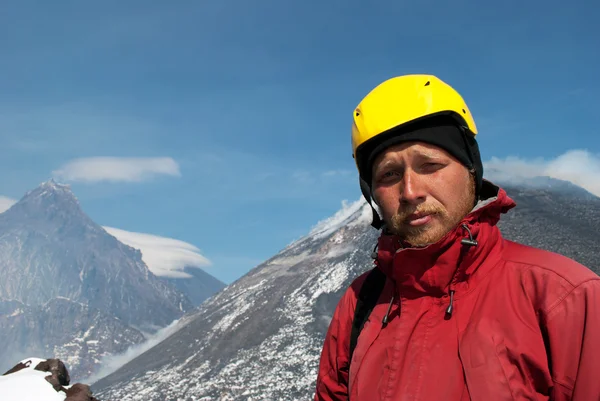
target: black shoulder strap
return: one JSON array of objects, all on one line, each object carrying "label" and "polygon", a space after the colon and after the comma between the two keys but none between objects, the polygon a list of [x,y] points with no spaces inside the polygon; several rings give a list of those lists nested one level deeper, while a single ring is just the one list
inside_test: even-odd
[{"label": "black shoulder strap", "polygon": [[352,361],[352,357],[357,341],[359,335],[368,317],[376,304],[385,284],[386,278],[383,272],[375,266],[369,273],[365,279],[359,293],[355,310],[351,334],[349,354],[349,363]]}]

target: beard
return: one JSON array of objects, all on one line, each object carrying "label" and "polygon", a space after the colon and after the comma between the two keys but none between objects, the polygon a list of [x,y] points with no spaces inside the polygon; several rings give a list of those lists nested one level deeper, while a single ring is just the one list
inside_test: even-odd
[{"label": "beard", "polygon": [[[452,205],[452,210],[448,210],[442,205],[436,202],[426,203],[415,205],[405,205],[393,215],[392,215],[387,224],[388,229],[402,240],[415,247],[423,247],[437,242],[441,239],[459,224],[462,219],[472,210],[475,204],[475,192],[474,185],[468,185],[469,190],[465,192],[455,205]],[[424,225],[420,226],[411,226],[409,223],[409,216],[414,213],[421,213],[431,215],[431,221]]]}]

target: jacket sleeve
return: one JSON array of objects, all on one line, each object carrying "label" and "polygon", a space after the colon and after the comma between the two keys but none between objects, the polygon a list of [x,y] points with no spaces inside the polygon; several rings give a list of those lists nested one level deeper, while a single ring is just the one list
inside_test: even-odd
[{"label": "jacket sleeve", "polygon": [[600,400],[600,380],[598,376],[600,369],[600,307],[600,278],[591,278],[575,287],[555,306],[546,314],[546,323],[550,353],[549,358],[554,386],[552,399],[556,401],[577,401]]},{"label": "jacket sleeve", "polygon": [[344,294],[338,303],[335,310],[327,332],[321,354],[316,385],[316,392],[314,397],[314,401],[348,401],[349,347],[352,321],[356,304],[356,290],[359,279],[352,284]]}]

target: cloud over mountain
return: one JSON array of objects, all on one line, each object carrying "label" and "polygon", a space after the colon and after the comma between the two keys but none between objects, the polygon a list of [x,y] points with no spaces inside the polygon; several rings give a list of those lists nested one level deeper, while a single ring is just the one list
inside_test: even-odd
[{"label": "cloud over mountain", "polygon": [[89,183],[105,181],[114,182],[139,182],[148,180],[156,176],[162,175],[173,176],[177,177],[181,175],[178,163],[170,157],[147,158],[133,157],[129,158],[115,157],[92,157],[88,158],[81,158],[72,160],[63,165],[58,169],[52,172],[53,176],[61,180],[72,182],[82,182]]}]

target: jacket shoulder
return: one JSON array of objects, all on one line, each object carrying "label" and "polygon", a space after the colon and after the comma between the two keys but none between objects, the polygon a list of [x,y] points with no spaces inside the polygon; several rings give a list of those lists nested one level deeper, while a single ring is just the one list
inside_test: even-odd
[{"label": "jacket shoulder", "polygon": [[515,283],[527,293],[529,298],[540,313],[544,317],[557,308],[569,295],[578,294],[577,288],[591,288],[587,291],[597,291],[600,287],[596,285],[591,287],[584,284],[591,282],[600,283],[600,277],[589,268],[561,254],[525,245],[510,241],[504,240],[503,256],[504,266],[508,274],[515,276]]},{"label": "jacket shoulder", "polygon": [[600,279],[596,273],[586,266],[570,258],[558,253],[526,245],[504,239],[505,245],[503,252],[503,259],[507,262],[511,262],[516,264],[529,270],[533,270],[544,276],[554,276],[569,285],[575,287],[586,281]]}]

